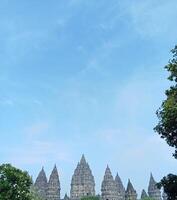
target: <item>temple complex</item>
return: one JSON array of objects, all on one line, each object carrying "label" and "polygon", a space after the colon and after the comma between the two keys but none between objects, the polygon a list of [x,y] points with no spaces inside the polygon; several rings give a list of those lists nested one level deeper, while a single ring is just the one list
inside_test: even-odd
[{"label": "temple complex", "polygon": [[[73,175],[71,179],[71,183],[70,196],[66,194],[62,200],[82,200],[80,198],[93,196],[97,197],[101,200],[137,200],[137,193],[132,184],[129,179],[126,191],[118,172],[114,180],[111,171],[107,165],[101,186],[101,194],[96,195],[95,190],[95,180],[89,165],[85,158],[83,154],[80,161],[77,165]],[[34,186],[39,194],[43,200],[61,200],[60,193],[60,189],[61,191],[59,176],[56,165],[55,165],[50,176],[48,181],[43,167],[40,172],[35,182]],[[154,179],[151,173],[148,189],[148,195],[145,190],[142,190],[141,199],[149,197],[153,198],[155,200],[166,200],[167,198],[166,193],[161,194],[161,191],[157,188],[156,183]]]}]

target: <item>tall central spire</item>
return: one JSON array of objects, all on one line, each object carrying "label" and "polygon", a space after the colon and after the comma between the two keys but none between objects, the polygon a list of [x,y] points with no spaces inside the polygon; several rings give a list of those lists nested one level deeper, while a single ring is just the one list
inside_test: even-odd
[{"label": "tall central spire", "polygon": [[82,157],[76,168],[72,177],[71,185],[70,198],[74,200],[76,200],[80,199],[85,196],[94,196],[95,194],[95,183],[94,178],[92,174],[92,172],[86,160],[84,155],[82,155]]},{"label": "tall central spire", "polygon": [[80,165],[86,165],[86,160],[84,154],[83,154],[80,161]]}]

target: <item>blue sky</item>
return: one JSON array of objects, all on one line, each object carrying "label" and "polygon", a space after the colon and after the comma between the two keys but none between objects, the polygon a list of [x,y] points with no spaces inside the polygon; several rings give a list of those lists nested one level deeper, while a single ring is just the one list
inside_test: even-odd
[{"label": "blue sky", "polygon": [[165,79],[168,75],[163,68],[171,56],[170,51],[177,42],[177,30],[176,26],[177,14],[177,0],[168,1],[164,0],[155,1],[151,0],[138,1],[134,0],[61,0],[44,1],[40,0],[1,0],[0,7],[0,111],[0,133],[1,137],[0,158],[0,163],[9,162],[20,168],[25,169],[35,178],[40,169],[44,165],[48,176],[56,162],[59,171],[62,188],[62,195],[70,190],[70,182],[74,169],[83,152],[92,169],[96,182],[96,191],[100,193],[100,187],[106,166],[108,163],[114,176],[118,171],[125,185],[129,177],[138,192],[147,187],[150,172],[152,171],[157,181],[169,172],[176,173],[177,164],[171,155],[173,150],[152,131],[157,121],[155,113],[164,98],[164,90],[169,87],[169,82]]}]

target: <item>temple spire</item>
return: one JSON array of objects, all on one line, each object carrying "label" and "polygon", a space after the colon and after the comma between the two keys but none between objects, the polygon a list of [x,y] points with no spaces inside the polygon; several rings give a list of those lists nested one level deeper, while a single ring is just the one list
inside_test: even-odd
[{"label": "temple spire", "polygon": [[141,199],[147,198],[148,196],[145,190],[143,188],[141,195]]},{"label": "temple spire", "polygon": [[119,196],[115,181],[113,178],[111,171],[108,165],[107,166],[105,172],[105,174],[102,182],[101,189],[101,194],[102,200],[118,200]]},{"label": "temple spire", "polygon": [[119,198],[120,200],[124,200],[125,198],[125,189],[123,185],[122,181],[118,174],[118,172],[115,178],[115,181],[118,193],[119,193]]},{"label": "temple spire", "polygon": [[46,199],[47,189],[47,179],[46,174],[43,167],[42,167],[41,171],[39,173],[37,178],[36,179],[34,186],[38,192],[41,197],[45,199]]},{"label": "temple spire", "polygon": [[72,177],[71,184],[70,198],[75,200],[80,199],[85,196],[95,196],[95,183],[93,175],[88,163],[87,163],[84,155],[82,155],[81,159],[76,168]]},{"label": "temple spire", "polygon": [[58,171],[56,165],[54,165],[54,167],[50,176],[48,184],[47,199],[50,200],[60,200],[60,189],[61,191],[59,178]]},{"label": "temple spire", "polygon": [[161,191],[157,188],[156,183],[156,181],[155,181],[153,176],[151,172],[150,177],[149,183],[148,190],[149,197],[153,198],[155,200],[161,200]]},{"label": "temple spire", "polygon": [[83,154],[80,161],[80,164],[85,165],[86,164],[86,160],[84,154]]},{"label": "temple spire", "polygon": [[137,195],[136,191],[133,186],[129,178],[127,187],[126,192],[126,196],[125,194],[126,200],[137,200]]}]

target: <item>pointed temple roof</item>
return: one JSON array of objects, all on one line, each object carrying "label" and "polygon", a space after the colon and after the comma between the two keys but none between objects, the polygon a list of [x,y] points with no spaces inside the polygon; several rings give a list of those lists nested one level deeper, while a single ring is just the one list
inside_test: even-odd
[{"label": "pointed temple roof", "polygon": [[120,200],[124,200],[125,198],[125,189],[123,185],[122,181],[118,174],[118,172],[115,178],[115,181],[118,194]]},{"label": "pointed temple roof", "polygon": [[145,190],[143,188],[141,195],[141,199],[145,198],[149,197],[148,196]]},{"label": "pointed temple roof", "polygon": [[41,197],[46,198],[47,184],[47,179],[46,174],[44,170],[44,169],[43,167],[41,171],[40,171],[38,176],[36,180],[34,185],[37,190],[41,196]]},{"label": "pointed temple roof", "polygon": [[156,182],[154,179],[153,175],[152,174],[151,172],[150,177],[149,183],[148,190],[149,191],[157,189]]},{"label": "pointed temple roof", "polygon": [[136,192],[129,178],[127,187],[126,192]]},{"label": "pointed temple roof", "polygon": [[108,165],[107,166],[107,167],[105,171],[104,177],[102,182],[101,189],[102,195],[101,195],[103,200],[110,199],[108,200],[114,199],[118,199],[119,194],[118,193],[117,186],[116,188],[116,183],[113,177],[110,169]]},{"label": "pointed temple roof", "polygon": [[154,200],[161,200],[161,191],[157,188],[156,183],[156,181],[155,181],[153,176],[151,172],[150,177],[150,181],[149,182],[148,191],[149,197],[154,198]]},{"label": "pointed temple roof", "polygon": [[39,179],[44,181],[47,182],[47,179],[46,174],[43,167],[42,167],[41,171],[40,171],[36,180],[36,182],[40,180]]},{"label": "pointed temple roof", "polygon": [[60,189],[60,184],[58,172],[56,165],[54,165],[54,167],[50,176],[48,184],[50,184],[48,185],[52,184],[54,181],[56,185],[57,184]]},{"label": "pointed temple roof", "polygon": [[70,193],[71,199],[78,199],[84,196],[88,195],[92,196],[95,195],[95,184],[94,177],[88,163],[87,163],[84,155],[83,154],[79,163],[78,163],[76,168],[72,177],[71,184],[71,191]]},{"label": "pointed temple roof", "polygon": [[84,154],[83,154],[80,161],[80,165],[86,165],[86,160]]},{"label": "pointed temple roof", "polygon": [[48,200],[59,200],[60,198],[60,184],[58,172],[56,165],[55,165],[50,176],[48,184],[48,189],[47,196]]},{"label": "pointed temple roof", "polygon": [[151,172],[150,177],[149,186],[154,186],[152,185],[156,184],[156,181],[155,181],[153,176]]},{"label": "pointed temple roof", "polygon": [[129,178],[128,183],[125,196],[126,196],[126,199],[136,200],[137,199],[137,195],[136,191],[133,186],[130,180]]},{"label": "pointed temple roof", "polygon": [[107,166],[105,172],[105,176],[111,176],[113,178],[111,171],[108,165]]},{"label": "pointed temple roof", "polygon": [[118,174],[118,172],[115,178],[116,185],[117,187],[119,192],[124,192],[125,194],[125,189],[123,185],[122,181]]}]

